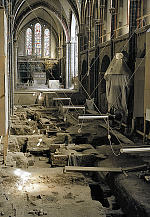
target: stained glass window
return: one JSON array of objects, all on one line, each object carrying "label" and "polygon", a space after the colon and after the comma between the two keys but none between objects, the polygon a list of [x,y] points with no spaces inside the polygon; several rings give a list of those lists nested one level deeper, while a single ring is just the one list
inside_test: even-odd
[{"label": "stained glass window", "polygon": [[45,29],[44,34],[44,54],[45,56],[49,56],[49,29]]},{"label": "stained glass window", "polygon": [[26,32],[26,43],[27,55],[32,55],[32,31],[29,27]]},{"label": "stained glass window", "polygon": [[41,26],[38,22],[35,26],[35,53],[37,56],[41,55]]}]

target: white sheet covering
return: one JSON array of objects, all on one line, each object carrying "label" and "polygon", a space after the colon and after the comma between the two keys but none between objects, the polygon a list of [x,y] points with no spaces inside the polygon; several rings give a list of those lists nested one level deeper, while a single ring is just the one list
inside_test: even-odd
[{"label": "white sheet covering", "polygon": [[113,109],[115,114],[117,113],[128,114],[127,103],[129,92],[129,90],[131,85],[131,81],[129,80],[131,75],[131,72],[127,65],[124,57],[122,53],[116,53],[107,70],[104,76],[104,77],[106,81],[106,93],[108,104],[108,111],[110,111],[110,109]]}]

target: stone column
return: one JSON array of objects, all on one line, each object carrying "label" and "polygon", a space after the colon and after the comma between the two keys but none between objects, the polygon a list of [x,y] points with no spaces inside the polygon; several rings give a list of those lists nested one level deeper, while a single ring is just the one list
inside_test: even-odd
[{"label": "stone column", "polygon": [[41,57],[43,58],[45,56],[44,51],[44,33],[45,27],[44,29],[42,25],[41,27],[42,29],[41,42],[41,47],[42,45],[41,50]]},{"label": "stone column", "polygon": [[0,8],[0,25],[1,29],[0,34],[0,48],[1,46],[0,53],[0,136],[5,135],[6,135],[8,128],[8,112],[9,114],[8,107],[8,83],[7,64],[7,18],[5,12],[6,11],[2,8]]},{"label": "stone column", "polygon": [[[24,48],[23,49],[23,55],[26,56],[27,56],[26,42],[26,31],[24,30],[23,38],[23,42],[22,40]],[[9,37],[12,38],[12,36]]]},{"label": "stone column", "polygon": [[17,69],[17,65],[18,51],[18,47],[17,40],[14,40],[14,87],[17,88],[18,74]]},{"label": "stone column", "polygon": [[32,27],[32,54],[34,57],[35,53],[35,28],[34,27],[36,26]]},{"label": "stone column", "polygon": [[[97,87],[97,86],[99,82],[99,57],[98,59],[99,53],[99,46],[98,46],[100,42],[100,38],[99,40],[100,34],[100,23],[98,20],[95,24],[95,60],[98,60],[95,63],[95,73],[94,71],[95,77],[95,81],[94,88]],[[98,91],[100,88],[99,86],[94,92],[94,97],[96,100],[97,107],[100,103],[100,97],[98,97],[99,93]]]},{"label": "stone column", "polygon": [[71,60],[70,53],[70,42],[67,42],[66,45],[66,88],[69,88],[70,86],[70,58]]},{"label": "stone column", "polygon": [[112,0],[111,8],[109,9],[111,17],[111,61],[113,59],[114,53],[114,41],[113,43],[114,35],[114,23],[115,23],[114,19],[115,9],[115,5],[114,0]]},{"label": "stone column", "polygon": [[87,92],[89,95],[90,97],[90,70],[91,70],[90,66],[90,62],[91,60],[90,55],[91,41],[91,29],[89,29],[87,30],[88,34],[88,42],[87,57],[88,68],[87,71],[87,78],[86,76],[87,80],[87,89],[86,87]]},{"label": "stone column", "polygon": [[132,72],[134,72],[135,64],[135,59],[136,53],[135,49],[136,45],[136,35],[135,31],[137,27],[137,20],[136,22],[137,16],[137,6],[138,0],[130,0],[130,10],[129,27],[129,53],[128,51],[129,55],[129,66]]},{"label": "stone column", "polygon": [[145,66],[145,91],[144,95],[145,93],[144,100],[144,113],[146,113],[146,109],[150,109],[150,69],[149,71],[150,67],[150,50],[149,52],[150,48],[150,28],[146,33],[146,51]]},{"label": "stone column", "polygon": [[70,46],[70,52],[71,50],[70,54],[71,52],[70,58],[71,56],[70,62],[71,66],[70,77],[70,86],[72,84],[72,80],[74,76],[75,78],[75,50],[76,42],[75,41],[71,41]]},{"label": "stone column", "polygon": [[[9,97],[10,111],[10,115],[14,115],[14,64],[13,66],[14,62],[14,58],[13,53],[14,55],[13,48],[13,26],[12,21],[13,23],[12,12],[12,3],[10,4],[9,13],[9,34],[10,32],[9,37]],[[25,40],[25,33],[24,35],[24,42]],[[25,42],[23,43],[25,44]],[[25,45],[23,46],[25,47]],[[25,50],[24,51],[25,53]]]},{"label": "stone column", "polygon": [[95,47],[96,45],[97,47],[100,42],[100,37],[99,39],[100,35],[100,21],[96,20],[95,25]]},{"label": "stone column", "polygon": [[4,7],[4,0],[0,0],[0,6]]},{"label": "stone column", "polygon": [[[148,29],[146,33],[146,49],[145,66],[145,80],[144,97],[144,131],[143,142],[145,142],[145,138],[146,126],[146,112],[149,113],[150,109],[150,69],[149,71],[150,65],[150,29]],[[148,120],[149,122],[149,117]]]},{"label": "stone column", "polygon": [[79,91],[82,92],[82,90],[79,80],[80,82],[81,76],[82,67],[81,62],[81,56],[80,51],[81,53],[83,46],[82,48],[83,44],[83,34],[82,33],[78,33],[77,37],[78,35],[78,78],[79,82],[78,80],[79,84]]},{"label": "stone column", "polygon": [[51,40],[52,34],[52,33],[49,28],[49,56],[51,59],[51,44],[52,38]]}]

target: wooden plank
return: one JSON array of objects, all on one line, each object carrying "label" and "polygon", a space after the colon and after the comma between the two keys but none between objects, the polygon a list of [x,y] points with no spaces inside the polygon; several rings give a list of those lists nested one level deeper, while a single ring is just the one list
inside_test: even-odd
[{"label": "wooden plank", "polygon": [[[122,140],[120,141],[126,144],[134,145],[134,142],[133,142],[123,135],[117,131],[113,129],[114,130],[110,130],[110,133],[114,134],[113,135],[118,137],[120,139],[118,140]],[[100,123],[101,126],[108,130],[108,125],[104,123]]]},{"label": "wooden plank", "polygon": [[76,166],[65,166],[64,171],[65,172],[78,171],[78,172],[80,171],[93,172],[91,171],[96,172],[113,172],[120,173],[124,171],[135,171],[140,170],[147,169],[147,165],[145,164],[143,165],[142,165],[131,167],[122,168],[120,167],[116,168],[102,167],[82,167],[78,166],[80,167]]},{"label": "wooden plank", "polygon": [[84,115],[82,116],[78,116],[78,119],[82,120],[80,119],[84,120],[85,118],[85,120],[92,119],[104,119],[108,118],[108,116],[94,115],[95,116],[89,115],[91,116]]},{"label": "wooden plank", "polygon": [[76,106],[72,105],[74,106],[63,106],[63,110],[68,109],[81,109],[85,110],[85,107],[83,106]]},{"label": "wooden plank", "polygon": [[150,147],[137,147],[139,148],[135,147],[137,148],[124,148],[120,149],[120,153],[133,153],[146,152],[150,152]]},{"label": "wooden plank", "polygon": [[[116,123],[120,124],[120,123],[121,122],[115,119],[114,120]],[[128,126],[124,123],[122,123],[121,125],[125,127],[126,127]]]},{"label": "wooden plank", "polygon": [[104,171],[102,172],[120,172],[118,173],[122,172],[122,169],[120,168],[115,168],[101,167],[83,167],[69,166],[65,166],[64,172],[71,171],[69,172],[74,171],[81,171],[92,172],[90,171],[96,172],[96,171],[100,172]]},{"label": "wooden plank", "polygon": [[78,105],[71,105],[69,106],[63,106],[63,108],[67,108],[72,109],[76,108],[81,109],[79,108],[83,109],[86,107],[81,105],[80,106]]},{"label": "wooden plank", "polygon": [[64,100],[71,100],[71,98],[53,98],[54,101],[58,101],[61,100],[59,101]]},{"label": "wooden plank", "polygon": [[137,133],[141,135],[146,137],[146,138],[150,139],[150,135],[146,135],[146,133],[144,136],[144,133],[138,130],[136,130]]},{"label": "wooden plank", "polygon": [[141,165],[132,167],[122,168],[123,171],[129,171],[127,172],[131,171],[129,172],[134,171],[147,169],[147,164],[143,164],[145,165]]}]

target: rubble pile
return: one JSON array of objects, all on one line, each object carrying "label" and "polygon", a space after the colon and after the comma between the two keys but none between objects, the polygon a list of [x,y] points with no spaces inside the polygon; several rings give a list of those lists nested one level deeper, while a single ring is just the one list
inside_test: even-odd
[{"label": "rubble pile", "polygon": [[[1,176],[3,179],[3,184],[0,179],[0,192],[2,200],[0,203],[0,215],[11,216],[4,207],[10,208],[10,204],[6,202],[9,198],[8,194],[1,193],[3,186],[7,188],[8,192],[15,196],[16,208],[12,207],[13,216],[30,216],[34,215],[41,216],[65,216],[68,211],[75,216],[80,216],[80,207],[85,216],[125,216],[118,204],[118,202],[122,193],[123,202],[128,200],[128,195],[134,204],[134,198],[130,197],[132,190],[137,192],[138,189],[135,181],[137,177],[141,189],[144,179],[144,185],[150,181],[150,175],[148,170],[139,173],[129,172],[120,169],[129,166],[134,168],[138,164],[143,166],[143,158],[145,163],[149,163],[149,155],[132,156],[130,155],[120,155],[116,157],[115,153],[119,153],[121,146],[111,134],[111,149],[108,140],[108,135],[107,126],[99,120],[89,120],[78,123],[78,115],[84,113],[83,109],[76,111],[75,109],[63,111],[62,107],[46,107],[35,105],[37,106],[16,106],[14,116],[11,117],[11,134],[8,138],[8,150],[4,165],[1,170]],[[84,167],[83,173],[71,172],[66,173],[65,166],[73,168],[69,171],[75,171],[75,167]],[[129,139],[125,139],[123,135],[119,135],[122,140],[127,146]],[[106,169],[106,170],[98,172],[93,166]],[[116,175],[111,173],[111,168],[120,173]],[[106,187],[106,180],[111,188],[111,190]],[[117,189],[117,192],[111,192],[112,189]],[[1,159],[4,151],[1,150]],[[146,194],[150,191],[141,191]],[[128,189],[131,191],[128,194]],[[86,212],[91,214],[86,215]],[[19,200],[22,199],[23,203]]]},{"label": "rubble pile", "polygon": [[[16,106],[15,113],[11,120],[11,136],[9,140],[9,150],[14,152],[19,151],[36,155],[44,155],[48,157],[50,162],[51,166],[63,166],[70,165],[89,166],[93,166],[98,156],[98,152],[94,149],[92,145],[87,144],[88,139],[90,141],[89,133],[87,129],[84,133],[73,132],[68,131],[68,126],[78,128],[78,124],[76,122],[78,114],[83,114],[83,108],[78,111],[74,110],[64,113],[63,114],[61,105],[60,108],[56,107],[46,108],[42,106],[22,106]],[[83,139],[83,144],[81,144],[77,141],[78,137],[82,141],[81,136]],[[93,128],[94,133],[91,139],[95,138],[94,135],[97,134],[95,130],[97,128]],[[84,137],[87,141],[84,143]],[[67,119],[64,120],[65,115]],[[76,141],[73,139],[76,138]]]}]

